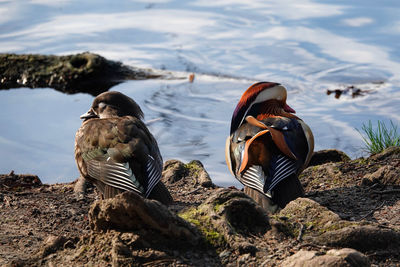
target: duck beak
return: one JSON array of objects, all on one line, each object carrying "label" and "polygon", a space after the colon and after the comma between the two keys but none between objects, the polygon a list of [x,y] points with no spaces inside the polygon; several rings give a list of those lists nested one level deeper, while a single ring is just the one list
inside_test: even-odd
[{"label": "duck beak", "polygon": [[92,108],[87,112],[85,113],[80,116],[80,119],[83,119],[85,121],[91,118],[98,118],[98,115],[94,112]]},{"label": "duck beak", "polygon": [[296,111],[288,105],[287,106],[286,102],[283,108],[286,112],[291,113],[296,113]]}]

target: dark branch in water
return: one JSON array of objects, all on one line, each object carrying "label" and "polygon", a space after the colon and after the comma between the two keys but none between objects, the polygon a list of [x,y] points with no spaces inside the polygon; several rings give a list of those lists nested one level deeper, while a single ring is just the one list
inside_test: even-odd
[{"label": "dark branch in water", "polygon": [[[349,86],[345,87],[347,88],[341,89],[332,89],[334,90],[327,89],[327,95],[333,94],[334,93],[335,94],[335,98],[338,99],[344,94],[348,94],[352,96],[352,98],[354,98],[375,92],[375,90],[366,90],[358,88],[353,85]],[[374,83],[379,85],[383,83],[384,82],[380,82],[378,83]]]}]

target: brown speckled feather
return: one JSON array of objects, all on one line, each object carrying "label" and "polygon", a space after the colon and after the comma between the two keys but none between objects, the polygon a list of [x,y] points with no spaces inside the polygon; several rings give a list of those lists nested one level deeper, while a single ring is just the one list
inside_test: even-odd
[{"label": "brown speckled feather", "polygon": [[[160,180],[162,169],[162,159],[156,141],[140,117],[141,110],[133,100],[119,93],[115,96],[115,92],[108,92],[99,96],[94,100],[91,110],[82,118],[86,119],[76,134],[75,145],[75,157],[78,168],[83,177],[94,183],[106,199],[126,190],[133,191],[147,197],[154,198],[166,204],[170,203],[172,199],[168,191]],[[129,114],[129,110],[133,110],[132,115],[122,115]],[[134,108],[129,107],[136,104]]]}]

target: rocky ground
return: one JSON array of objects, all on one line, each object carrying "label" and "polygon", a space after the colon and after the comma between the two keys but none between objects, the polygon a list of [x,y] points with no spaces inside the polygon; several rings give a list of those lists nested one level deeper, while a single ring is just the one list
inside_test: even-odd
[{"label": "rocky ground", "polygon": [[311,163],[300,177],[305,188],[306,196],[293,201],[276,214],[267,214],[256,204],[239,190],[235,188],[220,188],[214,185],[199,161],[193,161],[186,164],[175,160],[167,161],[164,166],[163,180],[173,195],[175,203],[168,208],[156,201],[144,199],[132,193],[124,193],[113,199],[103,200],[98,199],[96,190],[89,186],[85,195],[74,191],[75,183],[46,185],[33,175],[17,175],[13,173],[0,176],[0,264],[11,266],[231,266],[396,266],[400,264],[400,147],[366,158],[351,160],[344,154],[334,150],[317,152]]}]

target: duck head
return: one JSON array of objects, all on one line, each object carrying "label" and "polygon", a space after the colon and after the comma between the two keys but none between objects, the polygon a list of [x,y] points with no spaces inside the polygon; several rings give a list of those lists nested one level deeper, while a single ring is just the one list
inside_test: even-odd
[{"label": "duck head", "polygon": [[268,113],[276,115],[280,115],[286,113],[296,113],[290,106],[286,104],[287,93],[285,87],[284,87],[278,83],[268,82],[260,82],[250,86],[243,94],[236,107],[233,113],[231,124],[230,134],[236,131],[239,127],[245,120],[246,116],[252,116],[256,117],[260,114],[264,113]]},{"label": "duck head", "polygon": [[88,112],[79,117],[85,121],[92,118],[99,118],[101,119],[106,118],[126,116],[132,116],[137,118],[142,119],[144,115],[140,107],[134,100],[127,96],[119,92],[113,91],[102,93],[95,98],[93,102],[91,107]]}]

